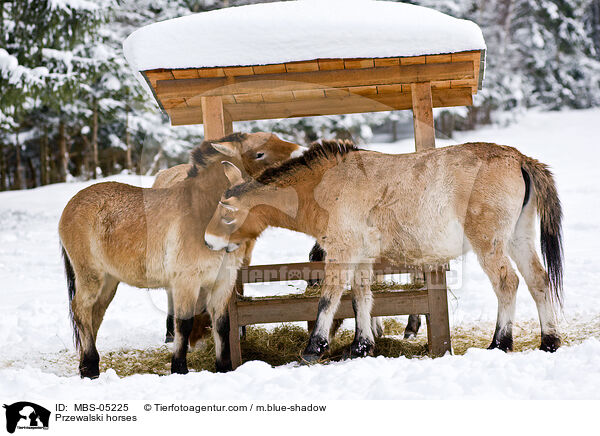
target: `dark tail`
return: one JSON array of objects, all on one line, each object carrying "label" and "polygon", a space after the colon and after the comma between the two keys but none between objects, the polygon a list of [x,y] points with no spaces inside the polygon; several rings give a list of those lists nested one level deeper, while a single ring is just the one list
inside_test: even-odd
[{"label": "dark tail", "polygon": [[522,169],[527,186],[529,177],[533,186],[535,193],[537,211],[540,218],[540,227],[541,233],[540,237],[542,257],[549,276],[551,294],[557,304],[562,308],[563,304],[563,256],[562,233],[562,210],[553,175],[545,164],[525,156],[522,163]]},{"label": "dark tail", "polygon": [[80,339],[79,330],[76,323],[74,319],[74,315],[72,309],[72,301],[74,297],[76,292],[76,288],[75,275],[73,268],[66,252],[64,248],[61,243],[61,248],[67,282],[69,303],[69,315],[72,326],[73,332],[73,336],[74,344],[78,350],[80,346]]}]

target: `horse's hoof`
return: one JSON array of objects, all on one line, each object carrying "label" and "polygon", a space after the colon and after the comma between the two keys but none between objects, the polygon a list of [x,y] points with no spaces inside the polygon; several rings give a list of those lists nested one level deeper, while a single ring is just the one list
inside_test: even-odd
[{"label": "horse's hoof", "polygon": [[174,342],[174,336],[167,335],[164,342],[166,343],[170,343]]},{"label": "horse's hoof", "polygon": [[350,358],[366,357],[372,354],[374,347],[374,343],[368,340],[359,340],[361,341],[356,341],[351,344],[350,349]]},{"label": "horse's hoof", "polygon": [[80,376],[83,380],[83,378],[96,379],[99,377],[99,368],[80,367]]},{"label": "horse's hoof", "polygon": [[173,374],[186,374],[190,371],[188,371],[187,362],[185,358],[174,358],[172,359],[171,372]]},{"label": "horse's hoof", "polygon": [[302,355],[302,364],[309,364],[314,363],[319,361],[321,357],[321,355],[317,354],[306,354],[306,353]]},{"label": "horse's hoof", "polygon": [[548,352],[555,352],[561,345],[561,341],[559,337],[558,336],[550,335],[543,335],[542,338],[541,343],[540,350]]},{"label": "horse's hoof", "polygon": [[404,334],[404,338],[405,340],[409,340],[416,339],[417,335],[415,332],[409,331],[405,331]]},{"label": "horse's hoof", "polygon": [[224,373],[229,372],[233,370],[231,361],[229,360],[225,360],[227,361],[216,361],[216,365],[215,365],[217,374],[218,373]]}]

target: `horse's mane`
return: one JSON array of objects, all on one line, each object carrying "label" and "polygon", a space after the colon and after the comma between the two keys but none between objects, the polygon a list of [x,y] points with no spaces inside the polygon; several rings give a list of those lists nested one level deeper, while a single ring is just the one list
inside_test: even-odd
[{"label": "horse's mane", "polygon": [[323,140],[320,142],[314,142],[306,152],[300,156],[287,160],[276,166],[270,167],[264,170],[256,179],[232,187],[225,192],[225,197],[238,196],[253,189],[257,186],[272,184],[297,171],[302,168],[310,168],[322,161],[332,158],[345,155],[359,150],[351,140]]},{"label": "horse's mane", "polygon": [[248,134],[240,133],[232,133],[218,140],[204,141],[198,146],[193,149],[190,154],[190,162],[192,166],[188,172],[188,178],[195,177],[197,176],[200,168],[205,168],[216,161],[222,155],[210,145],[211,143],[220,142],[241,142],[245,140]]}]

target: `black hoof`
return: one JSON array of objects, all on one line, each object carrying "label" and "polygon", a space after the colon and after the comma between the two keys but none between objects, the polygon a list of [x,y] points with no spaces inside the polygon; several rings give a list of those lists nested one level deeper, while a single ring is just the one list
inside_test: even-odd
[{"label": "black hoof", "polygon": [[303,354],[306,355],[316,355],[320,357],[323,354],[329,349],[329,345],[327,339],[319,336],[311,336],[308,344]]},{"label": "black hoof", "polygon": [[301,363],[305,364],[309,364],[314,363],[319,361],[321,357],[321,355],[317,354],[308,354],[304,353],[302,356],[302,361]]},{"label": "black hoof", "polygon": [[371,342],[363,339],[363,340],[353,342],[350,347],[350,358],[364,357],[368,356],[372,354],[375,345]]},{"label": "black hoof", "polygon": [[230,360],[222,361],[218,361],[217,359],[216,364],[216,372],[219,373],[224,373],[229,372],[233,370],[231,361]]},{"label": "black hoof", "polygon": [[93,368],[87,367],[81,367],[80,365],[80,374],[81,378],[84,378],[95,379],[99,377],[99,368],[97,367]]},{"label": "black hoof", "polygon": [[555,352],[561,345],[561,341],[559,337],[558,336],[550,335],[543,335],[542,338],[541,343],[540,350],[548,352]]},{"label": "black hoof", "polygon": [[407,340],[414,339],[417,337],[417,333],[412,331],[405,330],[404,335],[404,339]]},{"label": "black hoof", "polygon": [[505,336],[505,337],[498,339],[494,338],[492,342],[488,347],[488,349],[500,349],[500,350],[505,352],[512,351],[513,349],[513,341],[512,337]]},{"label": "black hoof", "polygon": [[172,374],[186,374],[190,371],[188,371],[187,362],[186,358],[174,358],[173,356],[172,360],[171,371]]},{"label": "black hoof", "polygon": [[80,363],[79,369],[81,378],[86,378],[95,379],[99,377],[99,356],[96,351],[83,356],[83,358]]},{"label": "black hoof", "polygon": [[170,343],[174,342],[174,336],[170,335],[167,335],[164,342],[166,343]]}]

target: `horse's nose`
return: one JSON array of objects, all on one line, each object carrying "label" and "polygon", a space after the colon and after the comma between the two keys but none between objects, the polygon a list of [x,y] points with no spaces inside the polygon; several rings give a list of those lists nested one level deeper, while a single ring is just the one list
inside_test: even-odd
[{"label": "horse's nose", "polygon": [[204,242],[206,246],[207,247],[211,250],[213,250],[213,246],[205,240]]}]

